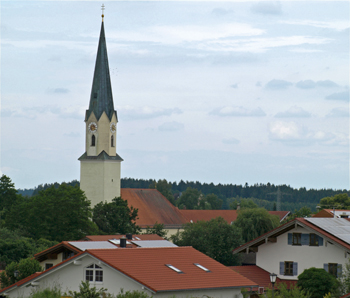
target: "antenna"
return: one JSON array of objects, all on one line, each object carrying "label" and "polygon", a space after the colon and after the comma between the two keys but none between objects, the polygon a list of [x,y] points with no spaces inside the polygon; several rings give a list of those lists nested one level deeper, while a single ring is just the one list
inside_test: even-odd
[{"label": "antenna", "polygon": [[277,191],[278,192],[269,193],[266,195],[275,195],[277,196],[277,200],[276,209],[277,211],[281,211],[281,200],[283,195],[288,195],[293,196],[290,194],[281,192],[280,189],[279,185]]}]

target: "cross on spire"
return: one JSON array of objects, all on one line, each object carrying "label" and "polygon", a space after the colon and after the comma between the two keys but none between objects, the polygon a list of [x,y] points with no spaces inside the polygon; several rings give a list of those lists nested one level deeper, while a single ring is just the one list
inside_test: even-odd
[{"label": "cross on spire", "polygon": [[102,15],[102,22],[104,18],[104,13],[105,7],[103,3],[101,7]]}]

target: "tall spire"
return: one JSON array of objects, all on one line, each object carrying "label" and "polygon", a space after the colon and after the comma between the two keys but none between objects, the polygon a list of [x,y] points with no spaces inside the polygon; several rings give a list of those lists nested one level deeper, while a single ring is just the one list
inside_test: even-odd
[{"label": "tall spire", "polygon": [[104,17],[103,11],[104,5],[102,7],[102,19],[100,35],[97,54],[94,73],[92,88],[90,98],[89,110],[87,110],[86,117],[86,121],[93,111],[98,120],[105,111],[106,114],[110,121],[114,112],[117,117],[116,110],[115,112],[114,108],[110,76],[106,44],[103,19]]}]

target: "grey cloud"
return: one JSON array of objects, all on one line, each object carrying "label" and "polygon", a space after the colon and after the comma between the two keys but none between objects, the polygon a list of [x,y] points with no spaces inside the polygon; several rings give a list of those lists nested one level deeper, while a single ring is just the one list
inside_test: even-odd
[{"label": "grey cloud", "polygon": [[235,84],[230,85],[231,88],[236,88],[234,89],[238,88],[238,84],[237,83]]},{"label": "grey cloud", "polygon": [[60,94],[65,94],[69,93],[69,89],[65,88],[58,87],[60,88],[50,88],[46,90],[48,94],[49,93]]},{"label": "grey cloud", "polygon": [[234,138],[230,138],[228,139],[224,139],[223,138],[222,143],[230,145],[236,145],[240,143],[240,141],[238,139]]},{"label": "grey cloud", "polygon": [[255,86],[260,87],[262,86],[261,82],[259,81],[257,82],[256,82]]},{"label": "grey cloud", "polygon": [[76,138],[76,137],[80,137],[80,133],[72,132],[68,133],[65,133],[64,136]]},{"label": "grey cloud", "polygon": [[148,119],[155,118],[163,116],[170,116],[174,114],[180,114],[183,112],[179,108],[175,108],[161,109],[150,107],[135,108],[131,107],[120,107],[118,110],[120,111],[120,115],[121,119],[130,120]]},{"label": "grey cloud", "polygon": [[224,117],[230,116],[231,117],[261,117],[266,116],[265,112],[259,107],[255,109],[247,109],[243,107],[235,107],[229,106],[227,107],[219,108],[212,110],[208,115],[212,115]]},{"label": "grey cloud", "polygon": [[339,86],[334,82],[330,80],[326,80],[322,81],[318,81],[316,82],[317,86],[328,88],[337,87]]},{"label": "grey cloud", "polygon": [[36,117],[37,116],[29,111],[24,111],[21,109],[11,110],[13,109],[2,109],[1,112],[1,117],[15,117],[20,118],[35,119]]},{"label": "grey cloud", "polygon": [[340,108],[335,108],[330,111],[331,112],[327,114],[326,117],[334,118],[349,117],[349,112],[348,108],[342,108],[338,107]]},{"label": "grey cloud", "polygon": [[61,57],[57,56],[53,56],[49,58],[48,61],[57,62],[63,61],[61,59]]},{"label": "grey cloud", "polygon": [[168,122],[164,123],[157,128],[161,131],[176,131],[183,130],[184,126],[183,124],[178,122],[172,121],[173,122]]},{"label": "grey cloud", "polygon": [[223,8],[214,8],[211,13],[214,15],[219,16],[223,16],[228,14],[232,12],[231,10],[227,10]]},{"label": "grey cloud", "polygon": [[296,87],[302,89],[311,89],[316,87],[316,83],[314,81],[310,80],[306,80],[304,81],[300,81],[296,83]]},{"label": "grey cloud", "polygon": [[346,91],[340,92],[331,94],[325,97],[325,99],[330,100],[336,100],[345,101],[349,101],[349,92],[348,90]]},{"label": "grey cloud", "polygon": [[281,89],[286,89],[290,86],[293,85],[292,83],[284,80],[277,80],[276,79],[269,81],[265,86],[265,88],[270,89],[276,90]]},{"label": "grey cloud", "polygon": [[298,118],[304,118],[311,117],[311,113],[308,112],[299,107],[295,106],[293,106],[286,111],[277,113],[275,116],[277,118],[293,118],[291,117]]},{"label": "grey cloud", "polygon": [[282,14],[282,10],[281,3],[278,1],[271,1],[267,2],[263,1],[265,2],[259,2],[252,5],[251,10],[252,12],[260,14],[275,15],[280,15]]}]

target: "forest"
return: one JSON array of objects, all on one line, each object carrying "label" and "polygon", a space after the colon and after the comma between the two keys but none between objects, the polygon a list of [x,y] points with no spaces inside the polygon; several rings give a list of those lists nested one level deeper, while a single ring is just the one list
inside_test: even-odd
[{"label": "forest", "polygon": [[[223,184],[205,183],[190,181],[171,182],[164,179],[158,180],[148,179],[121,178],[121,188],[156,188],[164,194],[156,185],[160,183],[168,189],[174,199],[172,200],[170,196],[166,196],[174,205],[182,193],[189,188],[195,189],[205,196],[211,194],[216,195],[222,202],[221,208],[216,208],[225,210],[230,209],[230,205],[234,200],[248,199],[252,200],[255,204],[268,210],[274,210],[277,199],[277,191],[280,190],[281,194],[281,210],[293,212],[304,207],[310,208],[313,212],[316,211],[316,207],[322,198],[332,196],[343,193],[350,195],[350,191],[345,189],[344,190],[328,189],[307,189],[304,187],[297,189],[287,185],[276,185],[268,183],[267,184],[257,183],[249,186],[247,182],[245,185],[229,184]],[[31,189],[17,189],[18,193],[24,196],[30,196],[35,195],[40,191],[52,186],[56,188],[61,184],[56,182],[52,184],[43,184]],[[73,186],[79,185],[79,181],[74,180],[66,184]]]}]

